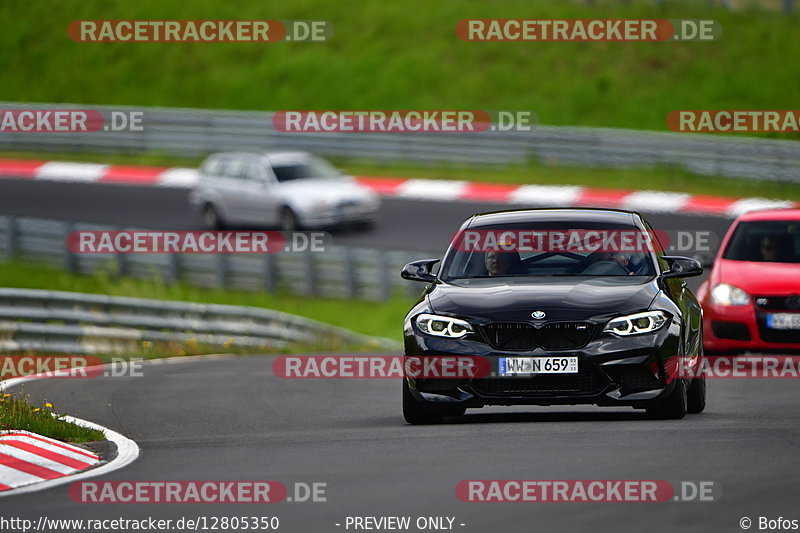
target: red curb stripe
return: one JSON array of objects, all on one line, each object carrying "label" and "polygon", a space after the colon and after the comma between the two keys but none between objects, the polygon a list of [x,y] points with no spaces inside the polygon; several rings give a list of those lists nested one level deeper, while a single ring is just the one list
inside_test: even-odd
[{"label": "red curb stripe", "polygon": [[376,192],[383,195],[393,195],[397,193],[397,189],[405,183],[409,179],[405,178],[392,178],[363,176],[357,176],[356,178],[357,182],[372,189]]},{"label": "red curb stripe", "polygon": [[4,176],[23,177],[31,178],[35,176],[36,170],[47,162],[45,161],[17,160],[11,159],[2,159],[0,162],[0,175]]},{"label": "red curb stripe", "polygon": [[512,193],[519,188],[519,186],[502,184],[482,183],[468,183],[465,189],[459,197],[459,199],[464,200],[500,202],[510,202]]},{"label": "red curb stripe", "polygon": [[687,211],[713,213],[727,213],[733,204],[742,198],[725,198],[701,195],[703,196],[690,196],[686,203],[679,211]]},{"label": "red curb stripe", "polygon": [[36,455],[71,468],[81,470],[93,465],[91,463],[80,461],[46,449],[27,443],[13,439],[3,439],[3,444],[25,451],[32,453]]},{"label": "red curb stripe", "polygon": [[10,490],[12,488],[9,486],[5,485],[1,483],[0,484],[0,491]]},{"label": "red curb stripe", "polygon": [[65,476],[65,474],[31,463],[0,453],[0,464],[28,474],[37,477],[44,479],[52,479]]},{"label": "red curb stripe", "polygon": [[575,204],[580,206],[619,207],[623,205],[625,197],[637,191],[621,189],[604,189],[584,188],[580,192]]},{"label": "red curb stripe", "polygon": [[44,442],[60,448],[80,454],[92,459],[99,460],[99,456],[75,446],[70,446],[61,442],[46,438],[33,434],[17,433],[11,432],[0,435],[0,442],[3,441],[1,437],[12,437],[16,436],[29,438]]},{"label": "red curb stripe", "polygon": [[154,184],[158,182],[159,175],[168,170],[168,167],[123,166],[114,165],[108,168],[102,177],[98,180],[99,182],[120,183],[143,184]]}]

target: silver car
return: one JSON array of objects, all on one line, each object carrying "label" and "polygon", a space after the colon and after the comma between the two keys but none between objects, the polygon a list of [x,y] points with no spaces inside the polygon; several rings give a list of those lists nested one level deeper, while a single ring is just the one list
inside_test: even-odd
[{"label": "silver car", "polygon": [[197,185],[190,195],[190,200],[200,212],[205,226],[211,229],[220,229],[230,225],[255,225],[279,228],[286,231],[304,228],[320,228],[343,224],[357,224],[367,226],[374,222],[380,207],[380,199],[374,191],[357,183],[353,178],[344,176],[325,160],[305,152],[270,152],[266,153],[220,153],[209,156],[202,165]]}]

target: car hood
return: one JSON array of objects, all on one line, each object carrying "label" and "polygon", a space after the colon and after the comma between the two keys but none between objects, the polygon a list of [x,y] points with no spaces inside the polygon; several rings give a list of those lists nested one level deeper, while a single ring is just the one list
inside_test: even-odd
[{"label": "car hood", "polygon": [[539,310],[546,313],[545,320],[583,320],[595,317],[630,313],[647,309],[660,290],[654,279],[642,277],[595,277],[572,276],[568,277],[543,277],[534,281],[529,278],[522,279],[508,278],[496,279],[484,278],[437,283],[428,294],[429,303],[433,312],[497,321],[531,321],[531,312]]},{"label": "car hood", "polygon": [[800,293],[800,264],[792,263],[778,263],[739,261],[720,259],[715,266],[714,283],[728,283],[738,287],[753,295],[784,295],[794,293]]},{"label": "car hood", "polygon": [[310,201],[320,199],[347,201],[362,201],[375,196],[373,192],[349,178],[332,179],[326,178],[309,178],[284,182],[280,184],[281,191],[288,195]]}]

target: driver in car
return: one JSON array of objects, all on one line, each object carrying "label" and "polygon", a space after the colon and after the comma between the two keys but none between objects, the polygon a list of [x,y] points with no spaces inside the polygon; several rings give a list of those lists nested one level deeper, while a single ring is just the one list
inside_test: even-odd
[{"label": "driver in car", "polygon": [[521,264],[521,260],[518,253],[514,251],[499,252],[495,251],[488,251],[485,255],[484,262],[488,275],[493,276],[499,276],[518,273],[517,271]]}]

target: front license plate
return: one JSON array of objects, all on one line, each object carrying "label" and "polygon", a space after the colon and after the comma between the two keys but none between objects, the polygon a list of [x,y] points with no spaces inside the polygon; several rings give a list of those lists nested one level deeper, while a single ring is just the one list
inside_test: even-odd
[{"label": "front license plate", "polygon": [[574,374],[578,373],[578,356],[564,356],[562,357],[501,357],[499,360],[499,374],[507,376],[521,374]]},{"label": "front license plate", "polygon": [[790,329],[800,329],[800,314],[782,313],[775,314],[768,314],[766,322],[768,328],[773,329],[785,330]]}]

